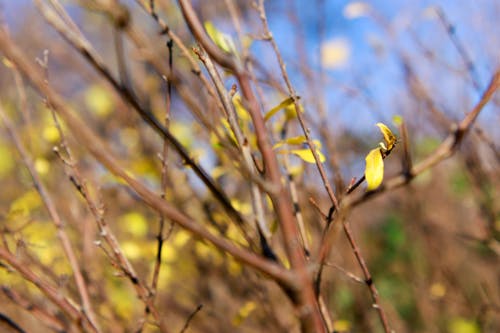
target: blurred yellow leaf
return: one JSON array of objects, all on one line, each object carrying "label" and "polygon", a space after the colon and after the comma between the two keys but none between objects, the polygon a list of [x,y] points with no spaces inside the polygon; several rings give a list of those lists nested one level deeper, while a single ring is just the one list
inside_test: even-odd
[{"label": "blurred yellow leaf", "polygon": [[44,158],[37,158],[34,163],[35,170],[36,170],[38,174],[43,175],[47,175],[50,170],[50,163]]},{"label": "blurred yellow leaf", "polygon": [[138,259],[142,257],[142,253],[141,248],[137,242],[130,241],[126,241],[121,244],[121,248],[126,257],[133,260]]},{"label": "blurred yellow leaf", "polygon": [[237,114],[240,120],[246,123],[251,120],[247,110],[244,107],[242,103],[241,97],[239,94],[235,94],[232,98],[232,102],[235,108]]},{"label": "blurred yellow leaf", "polygon": [[370,11],[370,5],[364,2],[360,1],[354,1],[349,3],[344,7],[343,14],[347,19],[353,19],[368,15]]},{"label": "blurred yellow leaf", "polygon": [[11,152],[7,145],[4,145],[4,144],[0,142],[0,179],[5,177],[6,176],[13,170],[14,166],[14,160]]},{"label": "blurred yellow leaf", "polygon": [[375,125],[379,127],[379,128],[384,138],[385,143],[386,144],[382,146],[386,151],[391,151],[394,147],[397,141],[396,137],[388,127],[384,124],[379,122]]},{"label": "blurred yellow leaf", "polygon": [[479,327],[475,321],[459,317],[452,319],[448,325],[448,332],[451,333],[480,333],[481,331]]},{"label": "blurred yellow leaf", "polygon": [[171,132],[182,145],[187,148],[191,148],[194,140],[193,139],[193,131],[190,125],[186,124],[182,122],[174,121],[172,121],[169,126],[169,128]]},{"label": "blurred yellow leaf", "polygon": [[219,48],[228,53],[232,53],[236,55],[237,54],[235,44],[230,36],[218,30],[211,21],[205,21],[204,25],[207,32],[210,37]]},{"label": "blurred yellow leaf", "polygon": [[365,159],[366,163],[365,176],[368,186],[367,187],[367,191],[373,190],[380,186],[382,182],[384,173],[384,164],[381,152],[380,153],[380,148],[375,148],[369,152]]},{"label": "blurred yellow leaf", "polygon": [[255,309],[257,307],[256,303],[252,301],[248,301],[240,308],[237,314],[233,319],[232,321],[233,325],[238,326],[242,323],[244,319],[248,317]]},{"label": "blurred yellow leaf", "polygon": [[267,121],[279,111],[289,106],[294,104],[294,102],[292,97],[288,97],[288,98],[281,102],[281,103],[274,107],[266,113],[264,117],[264,121]]},{"label": "blurred yellow leaf", "polygon": [[133,297],[133,292],[126,288],[124,280],[108,279],[104,279],[107,283],[106,290],[107,294],[106,295],[108,299],[112,304],[112,310],[122,318],[130,318],[134,309],[134,305],[136,302],[137,297]]},{"label": "blurred yellow leaf", "polygon": [[191,235],[186,231],[181,229],[176,232],[172,239],[172,244],[179,248],[183,246],[191,239]]},{"label": "blurred yellow leaf", "polygon": [[112,111],[114,107],[114,104],[112,100],[112,97],[106,89],[101,86],[97,85],[92,85],[86,90],[84,98],[85,103],[90,110],[92,112],[96,115],[103,118],[109,115]]},{"label": "blurred yellow leaf", "polygon": [[432,284],[429,291],[430,291],[431,296],[437,299],[444,297],[446,294],[446,288],[443,283],[436,282]]},{"label": "blurred yellow leaf", "polygon": [[139,237],[143,237],[147,235],[148,231],[148,224],[145,217],[141,213],[137,212],[131,212],[121,216],[119,219],[120,226],[134,236]]},{"label": "blurred yellow leaf", "polygon": [[44,128],[42,132],[42,137],[47,141],[53,144],[59,141],[60,139],[60,135],[59,131],[56,126],[52,125],[51,125],[44,127]]},{"label": "blurred yellow leaf", "polygon": [[339,69],[345,67],[348,63],[349,57],[350,59],[351,48],[350,44],[348,40],[344,38],[337,38],[327,41],[322,45],[321,52],[321,62],[323,66],[327,69]]},{"label": "blurred yellow leaf", "polygon": [[[175,261],[178,257],[178,252],[176,248],[169,242],[167,242],[163,244],[162,253],[162,260],[168,263],[171,263]],[[157,247],[155,245],[155,252]]]},{"label": "blurred yellow leaf", "polygon": [[21,196],[14,201],[10,206],[8,215],[9,219],[13,219],[19,217],[24,217],[30,215],[31,211],[41,206],[42,201],[37,191],[33,189],[26,192]]},{"label": "blurred yellow leaf", "polygon": [[351,323],[347,320],[335,320],[333,324],[333,330],[336,332],[346,332],[350,330],[351,328]]},{"label": "blurred yellow leaf", "polygon": [[400,115],[394,115],[392,118],[393,123],[397,126],[400,126],[403,122],[404,121],[402,116]]}]

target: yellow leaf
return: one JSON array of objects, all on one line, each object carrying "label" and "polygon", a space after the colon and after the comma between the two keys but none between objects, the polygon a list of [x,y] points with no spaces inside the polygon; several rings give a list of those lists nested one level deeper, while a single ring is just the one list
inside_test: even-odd
[{"label": "yellow leaf", "polygon": [[143,237],[147,235],[148,229],[148,224],[144,216],[138,212],[131,212],[123,215],[119,218],[120,225],[126,230],[136,237]]},{"label": "yellow leaf", "polygon": [[240,120],[246,123],[246,122],[250,121],[250,116],[247,111],[244,107],[242,103],[241,97],[239,94],[235,94],[232,98],[232,102],[235,108],[237,114]]},{"label": "yellow leaf", "polygon": [[280,147],[284,145],[284,144],[299,145],[307,141],[304,135],[300,135],[300,136],[293,137],[282,140],[276,143],[273,147],[273,149],[279,148]]},{"label": "yellow leaf", "polygon": [[400,115],[394,115],[392,118],[393,123],[398,126],[400,126],[404,121],[402,116]]},{"label": "yellow leaf", "polygon": [[214,26],[212,22],[206,21],[204,24],[206,30],[208,34],[215,44],[219,47],[224,51],[230,53],[236,54],[236,49],[234,43],[232,39],[229,35],[225,34],[220,31]]},{"label": "yellow leaf", "polygon": [[382,183],[384,171],[384,167],[382,155],[379,148],[375,148],[369,152],[365,159],[366,163],[365,176],[368,186],[367,187],[367,191],[373,190],[380,186],[381,182]]},{"label": "yellow leaf", "polygon": [[452,319],[448,325],[448,330],[446,330],[450,333],[477,333],[481,332],[481,331],[478,325],[475,321],[464,318],[459,317]]},{"label": "yellow leaf", "polygon": [[[311,150],[309,149],[298,149],[296,150],[292,150],[289,152],[295,155],[296,155],[306,162],[309,163],[316,163],[314,156]],[[319,150],[315,150],[318,156],[321,163],[325,162],[325,156]]]},{"label": "yellow leaf", "polygon": [[385,144],[386,145],[382,147],[387,151],[391,151],[396,143],[397,139],[396,137],[388,127],[384,124],[379,122],[375,125],[379,127],[379,128],[384,138]]},{"label": "yellow leaf", "polygon": [[53,144],[54,143],[58,142],[60,139],[60,135],[59,131],[56,126],[52,126],[47,126],[43,129],[42,133],[42,137],[47,141]]},{"label": "yellow leaf", "polygon": [[248,317],[256,308],[257,306],[255,302],[253,301],[248,301],[240,308],[237,314],[233,319],[233,325],[238,326],[242,323],[244,319]]},{"label": "yellow leaf", "polygon": [[14,201],[10,206],[8,216],[9,218],[13,218],[23,216],[29,216],[32,210],[36,209],[42,205],[42,201],[37,191],[33,189],[28,191]]},{"label": "yellow leaf", "polygon": [[[279,104],[267,112],[264,118],[265,121],[269,120],[269,119],[282,109],[286,108],[292,104],[294,103],[293,98],[291,97],[289,97],[283,101]],[[301,97],[296,97],[299,98]]]},{"label": "yellow leaf", "polygon": [[172,242],[175,246],[179,248],[183,246],[191,239],[191,235],[186,231],[181,229],[177,231],[172,240]]},{"label": "yellow leaf", "polygon": [[342,320],[337,320],[333,323],[334,331],[337,332],[346,332],[350,330],[351,328],[351,324],[348,320],[344,320],[340,319]]},{"label": "yellow leaf", "polygon": [[8,146],[0,142],[0,179],[5,177],[6,176],[13,170],[15,166],[14,159],[10,150]]},{"label": "yellow leaf", "polygon": [[445,296],[446,294],[446,288],[444,284],[437,282],[436,282],[432,284],[429,291],[430,291],[431,296],[434,298],[439,299]]},{"label": "yellow leaf", "polygon": [[106,89],[98,85],[93,85],[89,87],[85,93],[85,102],[88,108],[95,114],[100,117],[105,117],[109,115],[112,111],[114,107],[113,103],[112,98]]},{"label": "yellow leaf", "polygon": [[34,163],[34,166],[37,173],[43,176],[44,175],[48,174],[48,173],[50,170],[50,164],[46,159],[42,158],[37,158]]}]

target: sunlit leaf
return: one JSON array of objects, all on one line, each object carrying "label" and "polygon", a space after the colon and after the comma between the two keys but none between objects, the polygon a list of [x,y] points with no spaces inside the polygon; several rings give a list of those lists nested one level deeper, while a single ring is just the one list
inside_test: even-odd
[{"label": "sunlit leaf", "polygon": [[322,45],[321,52],[321,62],[323,66],[327,69],[339,69],[345,67],[348,63],[351,53],[351,47],[350,43],[347,39],[343,38],[336,38],[331,40],[327,41]]},{"label": "sunlit leaf", "polygon": [[383,147],[385,150],[390,151],[393,149],[397,141],[396,137],[388,127],[384,124],[379,122],[375,125],[379,127],[379,128],[384,138],[385,143],[385,147]]},{"label": "sunlit leaf", "polygon": [[305,136],[304,135],[300,135],[300,136],[293,137],[282,140],[276,143],[273,147],[273,149],[276,149],[284,145],[284,144],[299,145],[307,141]]},{"label": "sunlit leaf", "polygon": [[228,35],[218,30],[211,21],[206,21],[204,24],[206,30],[208,34],[215,44],[225,52],[230,53],[236,54],[236,48],[232,38]]},{"label": "sunlit leaf", "polygon": [[[311,150],[309,149],[298,149],[296,150],[290,150],[290,154],[291,153],[299,157],[303,160],[308,163],[316,163],[314,156]],[[326,159],[324,155],[319,150],[315,150],[318,156],[321,163],[323,163]]]},{"label": "sunlit leaf", "polygon": [[267,121],[279,111],[289,106],[294,104],[294,101],[292,97],[288,97],[288,98],[281,102],[281,103],[274,107],[265,114],[264,120]]},{"label": "sunlit leaf", "polygon": [[384,173],[384,164],[382,155],[379,148],[375,148],[369,152],[365,159],[366,163],[365,176],[367,183],[367,191],[373,190],[379,187],[382,182]]}]

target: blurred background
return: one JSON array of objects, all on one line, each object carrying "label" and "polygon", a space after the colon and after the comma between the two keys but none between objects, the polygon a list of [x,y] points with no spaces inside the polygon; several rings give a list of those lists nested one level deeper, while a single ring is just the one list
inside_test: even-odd
[{"label": "blurred background", "polygon": [[[415,163],[432,153],[458,121],[474,107],[500,63],[500,40],[498,36],[499,1],[270,1],[265,2],[269,27],[282,55],[312,136],[320,142],[327,172],[338,193],[343,193],[353,177],[359,179],[364,173],[364,156],[382,140],[374,123],[383,122],[399,135],[392,117],[401,115],[408,127],[410,152]],[[498,199],[500,98],[498,92],[482,113],[455,155],[403,187],[354,208],[348,220],[371,272],[392,327],[398,332],[442,332],[467,333],[500,331],[500,204]],[[177,227],[171,227],[164,248],[156,303],[175,332],[180,330],[197,305],[204,305],[189,325],[191,332],[294,332],[299,330],[292,307],[275,284]],[[62,140],[43,97],[23,83],[4,57],[0,70],[0,101],[34,160],[34,164],[55,201],[80,256],[96,310],[107,332],[156,331],[156,326],[142,323],[144,305],[95,240],[99,239],[93,216],[69,179],[65,165],[53,151]],[[160,190],[162,140],[135,114],[105,80],[47,22],[38,10],[51,1],[1,1],[1,17],[15,43],[34,61],[47,59],[49,85],[63,96],[77,115],[107,142],[126,168],[149,187]],[[166,36],[147,10],[150,1],[122,1],[129,27],[122,29],[113,14],[115,1],[61,1],[65,10],[111,69],[159,119],[164,119],[169,55]],[[59,247],[55,229],[8,134],[2,126],[0,133],[0,221],[3,243],[69,295],[75,294],[68,264]],[[245,179],[232,164],[225,140],[213,134],[223,127],[218,107],[183,52],[173,44],[173,91],[169,127],[182,144],[217,180],[241,212],[250,216],[251,204]],[[157,249],[158,217],[67,134],[67,139],[84,178],[104,208],[107,221],[143,281],[150,281]],[[265,113],[289,96],[273,48],[265,37],[261,19],[251,1],[193,1],[200,17],[234,45],[234,52],[252,68],[255,91]],[[324,274],[322,291],[338,332],[383,332],[367,287],[351,277],[362,275],[344,234],[340,234]],[[238,243],[245,241],[192,172],[173,151],[169,157],[168,186],[164,196],[184,211]],[[314,249],[325,223],[310,199],[325,213],[330,205],[316,168],[293,154],[289,156],[298,190],[298,199]],[[5,267],[0,267],[1,311],[16,319],[28,331],[47,332],[55,330],[15,302],[4,290],[14,290],[31,303],[56,311],[38,290]],[[196,47],[175,1],[154,1],[157,15],[190,47]],[[288,137],[301,134],[297,121],[280,112],[267,123],[276,143],[286,127]],[[386,160],[386,179],[402,172],[402,144]],[[220,72],[228,91],[237,80],[221,68]],[[286,258],[277,232],[273,238],[280,259]],[[240,114],[243,129],[253,139],[250,121]],[[271,222],[274,216],[269,206],[266,215]],[[202,75],[208,74],[198,60]]]}]

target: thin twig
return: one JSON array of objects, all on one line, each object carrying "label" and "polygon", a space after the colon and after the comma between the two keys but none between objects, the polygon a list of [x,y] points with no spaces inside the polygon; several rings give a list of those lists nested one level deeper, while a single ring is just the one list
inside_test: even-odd
[{"label": "thin twig", "polygon": [[64,100],[49,87],[45,85],[43,76],[37,68],[27,60],[24,54],[6,35],[3,30],[0,30],[0,48],[5,56],[15,64],[19,70],[40,93],[45,96],[54,109],[63,120],[79,143],[84,147],[102,164],[112,173],[116,176],[123,179],[141,198],[145,203],[199,237],[212,243],[223,251],[231,254],[238,260],[268,275],[285,284],[293,284],[292,275],[279,265],[264,259],[245,249],[236,246],[229,241],[214,235],[205,228],[203,224],[195,221],[172,205],[168,204],[145,186],[134,178],[124,169],[104,142],[97,137],[91,129],[72,113]]},{"label": "thin twig", "polygon": [[180,333],[184,333],[188,328],[190,323],[197,313],[202,310],[203,304],[199,304],[195,310],[190,314],[185,323]]},{"label": "thin twig", "polygon": [[4,110],[0,106],[0,116],[16,147],[22,158],[23,162],[30,174],[35,188],[39,194],[56,228],[58,237],[61,243],[64,252],[69,262],[73,272],[76,284],[81,300],[83,308],[82,316],[89,326],[89,329],[94,332],[101,332],[96,321],[96,317],[91,304],[87,285],[80,268],[77,257],[72,247],[70,239],[66,232],[64,223],[60,216],[49,192],[46,188],[34,166],[32,159],[22,143],[10,119],[9,120]]}]

